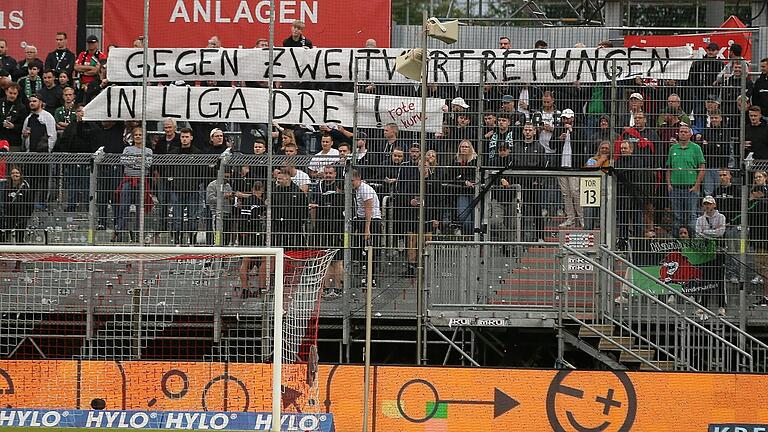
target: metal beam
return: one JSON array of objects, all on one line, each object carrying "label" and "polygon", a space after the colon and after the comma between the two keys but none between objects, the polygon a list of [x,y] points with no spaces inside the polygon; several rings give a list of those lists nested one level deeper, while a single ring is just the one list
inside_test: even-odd
[{"label": "metal beam", "polygon": [[457,345],[453,342],[438,329],[430,323],[427,323],[426,326],[433,331],[442,339],[446,342],[460,354],[476,367],[480,367],[480,364],[476,361],[468,354],[465,352]]},{"label": "metal beam", "polygon": [[627,370],[626,366],[618,362],[609,356],[590,345],[569,332],[563,332],[563,338],[566,343],[586,353],[614,370]]}]

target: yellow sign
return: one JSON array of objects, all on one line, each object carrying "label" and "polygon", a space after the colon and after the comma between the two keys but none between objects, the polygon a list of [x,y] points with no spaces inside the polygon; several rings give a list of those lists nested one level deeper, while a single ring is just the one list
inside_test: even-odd
[{"label": "yellow sign", "polygon": [[580,180],[579,195],[580,193],[580,203],[581,207],[600,207],[601,199],[601,177],[582,177]]}]

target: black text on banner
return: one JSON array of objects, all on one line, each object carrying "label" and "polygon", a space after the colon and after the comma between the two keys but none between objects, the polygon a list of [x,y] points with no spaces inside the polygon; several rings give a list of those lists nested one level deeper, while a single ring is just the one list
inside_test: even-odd
[{"label": "black text on banner", "polygon": [[[614,78],[622,80],[640,77],[683,80],[688,78],[692,53],[691,47],[659,48],[631,48],[587,48],[511,50],[430,50],[429,81],[440,83],[497,83],[609,82]],[[395,58],[406,51],[399,49],[372,49],[330,48],[326,49],[274,48],[273,68],[275,79],[282,81],[325,81],[354,82],[354,61],[358,59],[358,80],[362,82],[406,82],[410,80],[395,72]],[[149,81],[204,80],[247,81],[264,81],[268,78],[269,54],[267,49],[157,49],[149,49],[147,74]],[[139,50],[124,48],[111,49],[108,61],[108,79],[114,82],[135,82],[141,79],[143,53]]]},{"label": "black text on banner", "polygon": [[[251,123],[266,123],[268,119],[268,90],[260,88],[169,86],[147,88],[146,120],[158,120],[176,118],[195,122],[204,121],[221,121]],[[287,90],[274,90],[275,119],[282,123],[319,125],[332,122],[351,127],[354,122],[355,102],[354,93],[323,91]],[[419,130],[421,123],[421,98],[415,98],[359,94],[357,102],[358,127],[379,127],[387,123],[395,123],[403,130]],[[96,121],[141,119],[142,97],[142,88],[138,86],[109,86],[85,107],[85,119]],[[440,132],[442,125],[442,109],[444,100],[429,98],[426,105],[426,127],[428,132]]]}]

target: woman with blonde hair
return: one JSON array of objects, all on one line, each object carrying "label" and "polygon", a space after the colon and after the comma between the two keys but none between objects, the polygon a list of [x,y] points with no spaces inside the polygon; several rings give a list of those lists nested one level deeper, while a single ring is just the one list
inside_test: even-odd
[{"label": "woman with blonde hair", "polygon": [[475,168],[477,164],[477,154],[471,142],[465,139],[459,143],[455,157],[451,167],[453,182],[457,189],[456,198],[456,207],[458,215],[458,220],[461,225],[463,234],[470,235],[474,233],[474,212],[471,205],[474,196],[475,186]]},{"label": "woman with blonde hair", "polygon": [[606,167],[610,165],[611,159],[611,144],[609,140],[604,140],[599,143],[596,153],[586,162],[585,167]]},{"label": "woman with blonde hair", "polygon": [[[604,140],[599,143],[595,155],[588,159],[584,167],[593,168],[600,168],[610,166],[612,160],[611,153],[612,146],[609,140]],[[584,207],[584,220],[582,223],[585,229],[596,229],[599,225],[599,209],[594,207]]]},{"label": "woman with blonde hair", "polygon": [[292,144],[296,145],[296,139],[293,130],[284,129],[281,133],[281,142],[280,153],[285,153],[285,149],[288,144]]}]

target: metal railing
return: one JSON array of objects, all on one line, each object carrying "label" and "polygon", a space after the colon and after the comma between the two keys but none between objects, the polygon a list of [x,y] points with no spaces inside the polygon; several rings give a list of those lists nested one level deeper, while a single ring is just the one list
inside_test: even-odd
[{"label": "metal railing", "polygon": [[566,244],[563,248],[566,253],[575,255],[599,270],[601,282],[595,289],[594,296],[598,301],[587,307],[580,307],[570,299],[567,278],[564,283],[562,309],[565,316],[587,327],[621,351],[623,355],[630,356],[654,370],[668,369],[722,372],[729,371],[759,372],[766,370],[766,345],[688,297],[648,274],[645,275],[666,290],[661,297],[650,294],[614,271],[616,263],[642,273],[643,270],[604,246],[598,248],[602,258],[601,262]]}]

